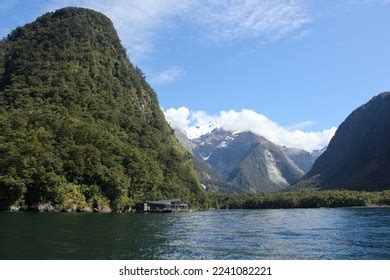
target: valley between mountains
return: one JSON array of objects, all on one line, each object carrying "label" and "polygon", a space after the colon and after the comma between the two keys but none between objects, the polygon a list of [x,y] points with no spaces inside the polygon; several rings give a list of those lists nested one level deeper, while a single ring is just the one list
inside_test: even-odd
[{"label": "valley between mountains", "polygon": [[[149,201],[177,198],[186,203],[191,209],[226,208],[270,208],[358,206],[390,204],[390,92],[381,93],[352,112],[339,127],[326,149],[310,152],[292,147],[280,146],[261,136],[248,131],[229,131],[216,127],[209,127],[211,132],[190,140],[183,131],[171,127],[166,120],[160,106],[157,94],[150,85],[141,69],[131,63],[110,18],[91,9],[69,7],[42,15],[33,22],[17,28],[0,42],[0,210],[60,211],[91,212],[126,212],[134,210],[135,205]],[[235,195],[244,201],[239,203],[235,199],[224,203]]]},{"label": "valley between mountains", "polygon": [[345,190],[378,191],[389,189],[390,183],[390,92],[385,92],[373,97],[370,101],[353,111],[339,127],[327,147],[321,150],[315,150],[310,153],[304,150],[276,145],[263,137],[250,132],[231,132],[216,128],[210,132],[196,139],[187,139],[182,131],[176,131],[176,135],[183,145],[193,156],[202,168],[197,168],[198,175],[206,189],[217,190],[223,192],[266,192],[309,189],[314,190]]},{"label": "valley between mountains", "polygon": [[[180,142],[192,155],[196,163],[195,168],[204,188],[210,191],[246,193],[244,192],[268,192],[285,190],[295,183],[307,173],[311,168],[316,159],[322,154],[325,149],[311,152],[296,148],[290,148],[277,145],[266,139],[251,132],[232,132],[218,128],[214,128],[212,131],[198,138],[192,139],[187,138],[184,131],[179,129],[175,130],[175,134]],[[214,127],[212,123],[209,127]]]}]

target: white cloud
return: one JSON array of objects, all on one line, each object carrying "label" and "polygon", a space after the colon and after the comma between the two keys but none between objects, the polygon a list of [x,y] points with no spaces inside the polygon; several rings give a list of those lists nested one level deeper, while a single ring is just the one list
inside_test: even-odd
[{"label": "white cloud", "polygon": [[390,0],[350,0],[352,4],[376,4],[385,5],[390,4]]},{"label": "white cloud", "polygon": [[171,83],[175,81],[182,76],[183,72],[180,68],[176,67],[172,67],[167,69],[166,69],[158,73],[153,77],[152,76],[151,80],[153,83],[162,84],[166,84]]},{"label": "white cloud", "polygon": [[188,108],[184,107],[177,108],[179,109],[172,108],[165,111],[164,112],[166,120],[170,123],[172,127],[177,128],[181,128],[185,130],[189,127],[190,123],[190,111]]},{"label": "white cloud", "polygon": [[311,120],[307,121],[300,122],[292,125],[287,126],[286,128],[290,130],[302,129],[307,128],[315,124],[315,122]]},{"label": "white cloud", "polygon": [[[46,0],[41,2],[45,7],[45,12],[68,6],[78,6],[90,8],[101,12],[110,17],[119,33],[120,37],[128,51],[129,56],[131,60],[137,62],[155,51],[155,46],[158,35],[179,24],[200,32],[198,39],[217,42],[247,39],[254,39],[261,43],[273,41],[289,35],[293,39],[299,39],[309,35],[311,31],[307,27],[314,19],[316,13],[309,5],[313,2],[309,0],[141,0],[107,0],[103,1],[95,0]],[[390,0],[350,0],[345,3],[354,4],[389,4]],[[0,1],[0,13],[5,12],[15,5],[16,0]]]},{"label": "white cloud", "polygon": [[274,40],[291,33],[299,32],[311,19],[305,0],[172,0],[130,0],[126,1],[116,0],[99,1],[95,0],[46,0],[46,10],[48,11],[68,6],[76,6],[87,7],[104,13],[112,20],[132,60],[136,62],[155,51],[155,42],[159,34],[169,28],[184,23],[188,23],[181,25],[200,32],[201,40],[205,38],[210,41],[238,40],[252,38],[262,41]]},{"label": "white cloud", "polygon": [[304,29],[300,31],[293,35],[292,38],[293,40],[297,40],[297,41],[307,37],[311,35],[312,34],[312,30],[306,29]]},{"label": "white cloud", "polygon": [[312,20],[305,0],[227,0],[223,1],[217,0],[208,0],[205,5],[203,1],[197,5],[193,14],[195,21],[201,25],[203,30],[209,35],[208,37],[213,40],[232,40],[250,38],[256,38],[265,41],[274,40],[299,30]]},{"label": "white cloud", "polygon": [[[187,133],[189,138],[195,138],[206,133],[211,131],[215,127],[217,127],[232,131],[250,131],[258,135],[260,135],[277,144],[289,147],[296,147],[310,151],[322,148],[327,145],[334,134],[337,128],[335,127],[321,131],[313,131],[307,132],[297,128],[291,128],[285,127],[269,119],[264,115],[248,109],[244,109],[240,111],[231,110],[227,111],[222,111],[215,115],[210,115],[203,111],[191,111],[185,107],[181,107],[177,109],[172,108],[165,111],[166,118],[173,128],[179,128]],[[302,124],[308,124],[307,122]]]},{"label": "white cloud", "polygon": [[119,34],[122,41],[127,49],[130,59],[137,61],[148,55],[155,50],[153,43],[158,32],[170,25],[174,17],[184,12],[188,5],[189,1],[185,0],[144,0],[140,1],[136,0],[125,1],[119,0],[107,0],[103,1],[91,0],[49,0],[47,9],[51,10],[68,6],[77,6],[90,8],[103,13],[109,17],[113,22]]}]

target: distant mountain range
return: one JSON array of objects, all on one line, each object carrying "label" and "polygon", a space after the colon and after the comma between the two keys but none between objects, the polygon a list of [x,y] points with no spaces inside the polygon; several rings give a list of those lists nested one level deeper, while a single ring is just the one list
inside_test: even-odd
[{"label": "distant mountain range", "polygon": [[339,127],[335,135],[330,142],[326,151],[318,158],[313,167],[309,172],[297,185],[299,187],[306,187],[318,189],[343,189],[366,190],[368,191],[390,189],[390,92],[385,92],[373,98],[367,103],[354,110]]},{"label": "distant mountain range", "polygon": [[[344,189],[374,191],[390,189],[390,92],[384,92],[373,98],[367,103],[354,110],[340,126],[328,146],[323,149],[310,152],[301,149],[279,146],[264,138],[249,132],[232,132],[212,127],[212,123],[199,129],[203,131],[213,128],[210,132],[192,140],[188,139],[184,134],[178,137],[183,146],[191,152],[197,163],[201,164],[203,177],[198,175],[206,188],[213,191],[238,192],[267,192],[274,191],[308,189]],[[203,179],[205,174],[213,174],[214,181],[211,187]]]},{"label": "distant mountain range", "polygon": [[322,151],[317,151],[310,153],[301,149],[283,147],[275,144],[265,138],[250,132],[232,132],[216,128],[210,132],[195,139],[188,139],[183,131],[176,130],[176,136],[181,143],[193,156],[195,160],[197,173],[202,183],[207,189],[212,191],[235,192],[261,192],[280,191],[286,189],[292,184],[298,181],[312,166],[315,160]]}]

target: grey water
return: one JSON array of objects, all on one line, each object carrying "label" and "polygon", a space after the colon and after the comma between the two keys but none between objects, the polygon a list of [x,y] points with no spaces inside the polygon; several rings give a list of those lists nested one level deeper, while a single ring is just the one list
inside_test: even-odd
[{"label": "grey water", "polygon": [[385,259],[390,260],[390,208],[339,208],[329,209],[314,209],[239,210],[221,210],[187,213],[155,214],[112,214],[26,213],[0,213],[0,259]]}]

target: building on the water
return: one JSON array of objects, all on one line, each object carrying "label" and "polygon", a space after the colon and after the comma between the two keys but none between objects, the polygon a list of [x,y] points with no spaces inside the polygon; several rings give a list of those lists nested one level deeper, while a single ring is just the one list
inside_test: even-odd
[{"label": "building on the water", "polygon": [[143,203],[140,203],[136,205],[136,211],[139,212],[158,212],[162,213],[177,212],[188,212],[189,208],[187,204],[183,203],[182,203],[180,199],[166,199],[168,200],[151,201]]}]

